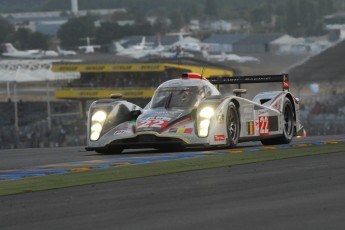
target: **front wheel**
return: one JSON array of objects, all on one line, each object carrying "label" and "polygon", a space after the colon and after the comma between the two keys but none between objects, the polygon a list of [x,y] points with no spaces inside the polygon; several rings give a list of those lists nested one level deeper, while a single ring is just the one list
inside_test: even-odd
[{"label": "front wheel", "polygon": [[237,145],[240,134],[240,122],[238,110],[233,102],[230,102],[227,112],[227,118],[226,122],[228,138],[228,145],[230,148],[234,148]]},{"label": "front wheel", "polygon": [[293,107],[290,100],[286,97],[284,102],[283,109],[283,135],[280,137],[271,139],[267,139],[261,140],[262,144],[267,145],[286,144],[290,143],[292,141],[294,132],[294,128],[295,124]]}]

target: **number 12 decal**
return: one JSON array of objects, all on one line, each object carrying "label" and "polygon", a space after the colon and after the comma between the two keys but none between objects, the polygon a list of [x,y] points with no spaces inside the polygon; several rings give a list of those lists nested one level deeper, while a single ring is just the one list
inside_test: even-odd
[{"label": "number 12 decal", "polygon": [[268,116],[259,116],[259,135],[261,136],[265,136],[269,135],[269,123]]}]

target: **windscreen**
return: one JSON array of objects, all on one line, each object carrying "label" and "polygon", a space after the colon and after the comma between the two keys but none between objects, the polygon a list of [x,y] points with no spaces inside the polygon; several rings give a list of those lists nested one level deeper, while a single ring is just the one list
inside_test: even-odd
[{"label": "windscreen", "polygon": [[157,108],[162,107],[166,108],[187,107],[196,107],[204,96],[205,96],[204,90],[202,86],[190,86],[188,87],[172,87],[162,88],[157,91],[154,96],[152,100],[152,103],[151,108]]}]

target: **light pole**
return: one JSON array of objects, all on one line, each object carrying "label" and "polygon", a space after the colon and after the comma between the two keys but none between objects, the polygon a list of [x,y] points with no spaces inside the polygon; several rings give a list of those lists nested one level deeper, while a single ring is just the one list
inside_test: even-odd
[{"label": "light pole", "polygon": [[46,100],[47,104],[47,115],[48,129],[50,132],[51,128],[51,112],[50,97],[50,90],[49,92],[50,88],[49,79],[47,79],[46,82],[46,92],[47,102]]}]

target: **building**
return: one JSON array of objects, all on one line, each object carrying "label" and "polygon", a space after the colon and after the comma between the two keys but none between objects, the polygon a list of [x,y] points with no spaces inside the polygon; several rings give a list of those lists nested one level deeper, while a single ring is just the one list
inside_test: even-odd
[{"label": "building", "polygon": [[257,54],[270,53],[271,51],[270,43],[275,40],[282,36],[281,34],[252,34],[254,35],[249,35],[244,38],[237,41],[233,43],[233,52],[239,54],[243,54],[247,53],[252,54]]},{"label": "building", "polygon": [[248,35],[244,35],[224,34],[216,34],[218,35],[213,35],[206,39],[201,42],[203,46],[207,47],[207,51],[210,53],[219,53],[223,52],[228,53],[232,53],[233,51],[233,44],[238,41],[243,39]]}]

